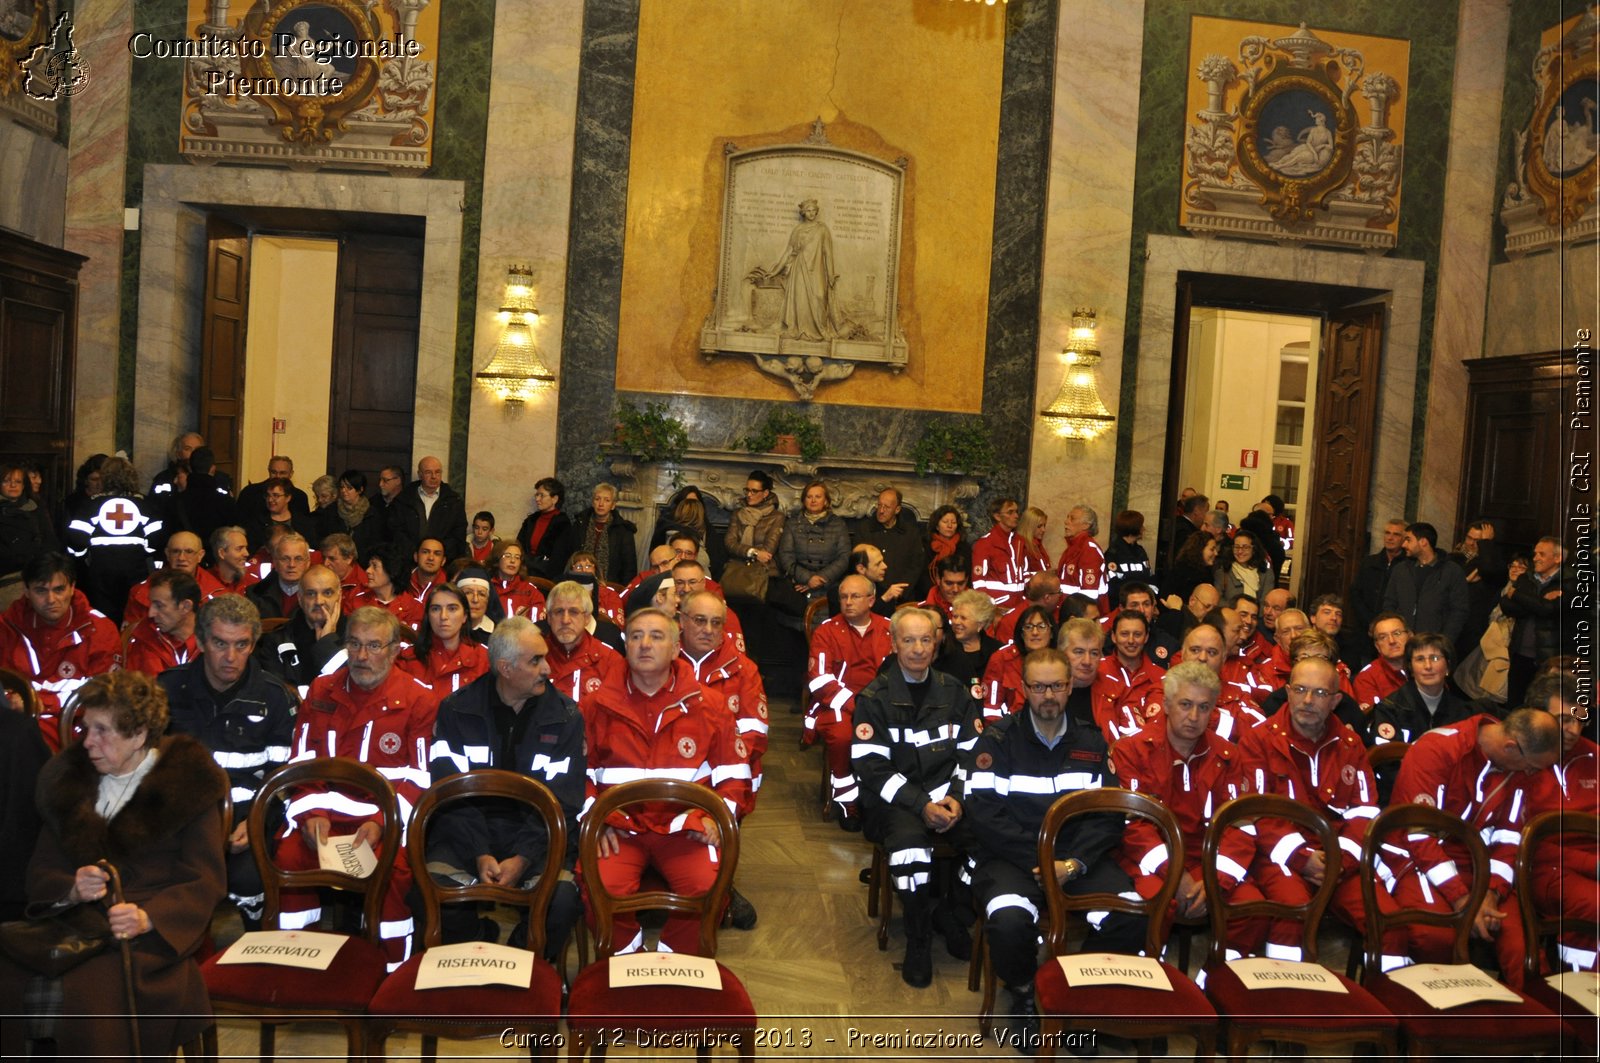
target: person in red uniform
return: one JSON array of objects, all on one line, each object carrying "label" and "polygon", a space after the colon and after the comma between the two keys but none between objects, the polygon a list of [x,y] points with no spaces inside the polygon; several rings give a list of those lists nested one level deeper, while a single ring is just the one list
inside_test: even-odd
[{"label": "person in red uniform", "polygon": [[193,576],[181,571],[165,569],[152,576],[147,592],[147,614],[129,633],[126,649],[121,655],[121,668],[157,677],[166,670],[194,659],[198,652],[195,634],[196,620],[202,597],[201,586]]},{"label": "person in red uniform", "polygon": [[[1095,721],[1105,735],[1109,746],[1114,746],[1120,738],[1138,734],[1146,725],[1147,705],[1160,688],[1165,670],[1148,658],[1144,651],[1148,636],[1148,623],[1143,614],[1135,610],[1123,610],[1118,612],[1112,631],[1113,652],[1101,659],[1093,689]],[[1154,697],[1154,704],[1159,706],[1162,699]]]},{"label": "person in red uniform", "polygon": [[853,718],[855,697],[875,676],[884,659],[892,652],[888,620],[872,611],[875,595],[872,583],[860,575],[845,576],[839,587],[840,613],[821,624],[811,636],[807,667],[808,690],[811,698],[804,723],[803,743],[808,746],[821,739],[829,768],[831,800],[838,807],[841,827],[849,832],[861,829],[857,809],[859,789],[850,761],[854,730]]},{"label": "person in red uniform", "polygon": [[258,578],[249,571],[250,555],[247,535],[241,526],[225,525],[216,529],[210,536],[211,572],[217,584],[216,593],[232,593],[242,595]]},{"label": "person in red uniform", "polygon": [[990,531],[973,543],[971,555],[971,571],[972,587],[989,595],[1003,613],[1021,598],[1026,577],[1027,565],[1023,542],[1014,532],[1021,517],[1018,502],[1011,498],[998,498],[989,506],[993,524]]},{"label": "person in red uniform", "polygon": [[[394,786],[403,826],[429,783],[429,750],[439,699],[426,684],[393,666],[401,648],[401,623],[383,608],[371,606],[359,608],[350,618],[346,644],[347,666],[314,680],[297,718],[292,761],[340,756],[371,766]],[[316,847],[330,837],[359,836],[375,846],[382,834],[377,808],[328,789],[313,788],[294,796],[287,808],[287,832],[278,846],[277,860],[282,867],[298,870],[318,867]],[[397,854],[382,906],[379,936],[386,950],[391,972],[410,955],[414,925],[405,899],[414,873],[403,851]],[[297,929],[313,925],[321,916],[315,892],[290,890],[282,895],[281,929]]]},{"label": "person in red uniform", "polygon": [[1358,673],[1353,681],[1353,691],[1363,713],[1369,715],[1378,703],[1404,686],[1407,680],[1406,666],[1408,641],[1411,635],[1406,622],[1398,613],[1386,612],[1375,617],[1368,628],[1377,656]]},{"label": "person in red uniform", "polygon": [[600,614],[614,625],[621,625],[625,618],[625,597],[609,584],[600,580],[597,570],[597,561],[594,555],[586,551],[578,551],[569,555],[565,576],[586,575],[597,581],[594,592]]},{"label": "person in red uniform", "polygon": [[[1574,970],[1594,970],[1597,966],[1597,930],[1600,920],[1600,838],[1568,836],[1546,842],[1534,863],[1533,894],[1538,912],[1552,914],[1559,913],[1566,921],[1582,924],[1582,928],[1563,932],[1556,945],[1561,963]],[[1538,678],[1528,688],[1526,699],[1532,705],[1545,707],[1562,727],[1562,754],[1551,773],[1556,786],[1546,787],[1535,813],[1559,808],[1567,812],[1600,814],[1600,746],[1581,734],[1590,712],[1572,676],[1556,675]],[[1502,923],[1502,933],[1523,931],[1520,924]]]},{"label": "person in red uniform", "polygon": [[[1289,590],[1282,588],[1274,588],[1260,597],[1260,611],[1257,630],[1254,637],[1255,645],[1251,652],[1264,662],[1271,656],[1276,644],[1276,624],[1283,611],[1296,607],[1296,600]],[[1309,619],[1305,623],[1309,627]]]},{"label": "person in red uniform", "polygon": [[[671,568],[672,579],[681,607],[690,595],[704,591],[710,593],[720,601],[725,601],[721,587],[709,578],[704,567],[698,560],[678,560]],[[742,625],[736,613],[725,609],[725,623],[723,627],[723,635],[741,655],[746,649]]]},{"label": "person in red uniform", "polygon": [[[747,805],[749,767],[737,750],[740,742],[721,699],[696,682],[690,663],[678,656],[679,637],[676,622],[663,611],[648,606],[631,614],[626,629],[627,667],[582,700],[588,761],[588,809],[593,799],[617,783],[647,778],[673,778],[696,782],[714,789],[736,815]],[[654,867],[674,893],[704,893],[714,879],[721,839],[714,824],[697,812],[674,806],[643,805],[613,813],[599,841],[599,873],[608,890],[621,896],[637,892],[644,870]],[[674,914],[666,920],[660,939],[664,950],[693,953],[698,946],[698,919]],[[623,913],[608,927],[617,955],[638,950],[644,939],[634,915]]]},{"label": "person in red uniform", "polygon": [[999,617],[992,626],[991,633],[1003,644],[1013,643],[1017,624],[1023,612],[1030,606],[1039,605],[1046,609],[1054,625],[1063,596],[1061,581],[1055,574],[1047,572],[1039,572],[1030,576],[1024,588],[1024,600],[1010,612]]},{"label": "person in red uniform", "polygon": [[958,553],[937,561],[934,566],[935,580],[927,599],[919,604],[924,608],[936,611],[948,622],[952,608],[951,604],[956,596],[969,588],[969,562],[964,554]]},{"label": "person in red uniform", "polygon": [[439,539],[425,538],[420,541],[413,555],[414,566],[409,583],[402,593],[411,597],[420,604],[425,604],[424,600],[432,586],[445,582],[446,577],[443,570],[447,557],[445,545]]},{"label": "person in red uniform", "polygon": [[1224,604],[1221,611],[1224,620],[1225,652],[1220,676],[1225,686],[1242,691],[1253,700],[1257,690],[1263,683],[1258,670],[1258,661],[1254,654],[1256,646],[1254,635],[1259,614],[1258,604],[1247,595],[1236,595],[1232,601]]},{"label": "person in red uniform", "polygon": [[1068,512],[1065,525],[1066,542],[1059,560],[1057,572],[1064,594],[1079,597],[1093,604],[1102,615],[1109,610],[1109,602],[1106,596],[1106,574],[1104,553],[1095,540],[1098,533],[1098,515],[1089,505],[1079,504]]},{"label": "person in red uniform", "polygon": [[[991,656],[983,677],[983,713],[986,723],[1021,710],[1027,700],[1023,677],[1023,663],[1026,655],[1036,650],[1054,647],[1057,627],[1053,610],[1040,603],[1031,605],[1022,610],[1012,640]],[[1053,582],[1056,577],[1045,574]]]},{"label": "person in red uniform", "polygon": [[115,624],[90,606],[87,597],[77,589],[74,560],[58,551],[38,555],[22,569],[23,596],[11,604],[0,618],[0,666],[12,670],[32,685],[40,700],[39,727],[52,751],[59,751],[59,714],[63,702],[92,677],[113,669],[121,644]]},{"label": "person in red uniform", "polygon": [[369,605],[380,607],[391,613],[406,627],[414,631],[424,624],[424,616],[421,601],[407,593],[396,581],[404,578],[405,567],[401,550],[392,544],[383,544],[373,550],[366,567],[368,583],[365,593],[357,598],[357,607]]},{"label": "person in red uniform", "polygon": [[1255,700],[1259,706],[1274,691],[1282,688],[1288,681],[1292,666],[1289,649],[1295,638],[1310,628],[1309,618],[1301,609],[1285,608],[1279,612],[1275,619],[1272,648],[1267,659],[1257,670],[1258,685],[1255,689]]},{"label": "person in red uniform", "polygon": [[502,541],[490,558],[491,581],[508,615],[525,616],[537,623],[544,617],[545,597],[542,591],[526,578],[523,566],[524,555],[521,545],[514,540]]},{"label": "person in red uniform", "polygon": [[488,655],[484,646],[467,636],[466,628],[469,609],[465,595],[455,584],[446,582],[429,587],[425,600],[426,623],[418,632],[416,642],[399,657],[398,666],[429,685],[442,698],[460,689],[488,671]]},{"label": "person in red uniform", "polygon": [[365,570],[358,562],[358,549],[353,537],[343,532],[326,535],[319,544],[325,564],[340,580],[341,609],[347,615],[363,604],[364,592],[368,589],[369,578]]},{"label": "person in red uniform", "polygon": [[[1208,912],[1201,868],[1203,839],[1217,808],[1249,791],[1237,746],[1211,733],[1210,718],[1221,690],[1219,676],[1204,664],[1181,661],[1162,676],[1165,710],[1162,716],[1116,744],[1111,755],[1117,782],[1126,789],[1151,796],[1173,812],[1182,832],[1185,871],[1167,918],[1203,919]],[[1125,830],[1119,861],[1141,896],[1149,898],[1159,892],[1170,856],[1157,831],[1146,821],[1131,817]],[[1236,827],[1224,836],[1217,858],[1218,879],[1231,904],[1263,899],[1259,890],[1248,878],[1248,869],[1255,857],[1255,839]],[[1229,958],[1258,951],[1266,936],[1265,920],[1251,919],[1229,928]]]},{"label": "person in red uniform", "polygon": [[[1321,657],[1307,656],[1294,664],[1284,706],[1264,723],[1246,732],[1238,743],[1252,792],[1281,795],[1308,805],[1326,817],[1339,835],[1340,865],[1327,868],[1324,854],[1287,820],[1257,822],[1257,857],[1251,868],[1252,877],[1267,898],[1293,904],[1305,903],[1326,874],[1336,874],[1340,880],[1329,908],[1350,926],[1365,929],[1360,877],[1360,853],[1367,826],[1377,813],[1377,789],[1362,741],[1354,731],[1332,714],[1340,694],[1333,663]],[[1267,956],[1301,960],[1302,926],[1294,921],[1274,920],[1268,933]],[[1405,962],[1406,937],[1403,929],[1393,932],[1383,945],[1384,970]],[[1380,905],[1394,903],[1380,882],[1378,896]]]},{"label": "person in red uniform", "polygon": [[[1501,721],[1486,713],[1426,732],[1415,739],[1400,766],[1391,804],[1420,803],[1461,818],[1484,838],[1489,857],[1489,888],[1473,920],[1473,937],[1492,942],[1498,958],[1501,982],[1520,990],[1524,978],[1522,934],[1502,928],[1521,926],[1513,877],[1521,829],[1533,815],[1549,781],[1550,769],[1562,755],[1562,728],[1544,708],[1518,708]],[[1410,859],[1395,860],[1393,894],[1400,906],[1441,911],[1463,908],[1470,892],[1465,873],[1470,867],[1465,850],[1425,834],[1387,840],[1386,847],[1403,846]],[[1423,962],[1449,962],[1452,939],[1445,927],[1410,926],[1410,956]]]},{"label": "person in red uniform", "polygon": [[[1186,633],[1176,661],[1196,662],[1204,665],[1219,676],[1220,693],[1209,723],[1212,732],[1225,740],[1240,742],[1244,733],[1263,723],[1265,719],[1242,688],[1221,680],[1220,673],[1225,655],[1225,637],[1212,622],[1196,624]],[[1150,694],[1145,706],[1146,722],[1159,716],[1164,704],[1164,690],[1158,685]]]},{"label": "person in red uniform", "polygon": [[593,634],[593,600],[588,589],[573,580],[554,585],[548,597],[545,620],[540,625],[546,636],[548,647],[547,659],[550,669],[549,681],[555,689],[577,701],[582,709],[585,697],[626,670],[623,655]]},{"label": "person in red uniform", "polygon": [[[199,537],[190,532],[180,531],[170,537],[164,549],[166,564],[163,571],[182,572],[194,578],[200,586],[202,601],[224,591],[220,581],[200,565],[204,555],[204,548]],[[150,615],[150,591],[153,577],[135,585],[130,592],[123,619],[124,630]]]}]

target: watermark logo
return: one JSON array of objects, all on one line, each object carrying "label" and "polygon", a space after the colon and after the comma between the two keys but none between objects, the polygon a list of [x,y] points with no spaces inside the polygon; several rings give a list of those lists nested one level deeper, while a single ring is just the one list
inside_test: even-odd
[{"label": "watermark logo", "polygon": [[53,26],[49,43],[40,45],[22,65],[27,74],[23,89],[26,95],[38,101],[51,102],[78,94],[89,82],[89,68],[75,47],[70,13],[64,11]]}]

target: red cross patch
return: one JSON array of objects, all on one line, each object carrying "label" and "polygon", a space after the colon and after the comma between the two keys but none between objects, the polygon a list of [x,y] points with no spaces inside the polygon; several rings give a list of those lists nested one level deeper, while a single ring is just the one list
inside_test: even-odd
[{"label": "red cross patch", "polygon": [[598,677],[592,677],[584,682],[584,694],[592,694],[600,689],[602,682]]},{"label": "red cross patch", "polygon": [[679,740],[677,744],[677,750],[682,757],[689,760],[694,759],[697,753],[697,746],[693,738],[686,736]]},{"label": "red cross patch", "polygon": [[763,720],[768,719],[768,708],[765,700],[763,699],[758,701],[756,711],[757,716]]},{"label": "red cross patch", "polygon": [[400,736],[393,732],[386,732],[378,739],[378,748],[387,755],[394,755],[401,749],[402,741]]},{"label": "red cross patch", "polygon": [[77,669],[75,663],[69,660],[62,660],[58,666],[58,677],[65,679],[72,679],[77,673]]},{"label": "red cross patch", "polygon": [[1354,765],[1346,764],[1341,769],[1341,779],[1346,785],[1350,785],[1354,784],[1357,774],[1356,769]]},{"label": "red cross patch", "polygon": [[1431,795],[1424,793],[1420,793],[1414,799],[1414,803],[1430,807],[1437,807],[1434,799]]},{"label": "red cross patch", "polygon": [[141,515],[139,509],[124,499],[111,499],[103,504],[97,516],[98,523],[114,534],[121,534],[136,523]]},{"label": "red cross patch", "polygon": [[985,727],[985,721],[983,717],[978,717],[973,722],[973,726],[976,733],[981,734]]},{"label": "red cross patch", "polygon": [[736,716],[739,714],[740,698],[736,693],[728,696],[726,700],[729,711]]},{"label": "red cross patch", "polygon": [[1396,731],[1395,727],[1391,723],[1385,722],[1380,724],[1377,729],[1378,736],[1387,740],[1391,740],[1395,737]]},{"label": "red cross patch", "polygon": [[869,740],[873,737],[874,731],[871,725],[867,723],[861,723],[855,729],[855,737],[863,741]]},{"label": "red cross patch", "polygon": [[987,770],[992,766],[993,758],[991,754],[987,752],[977,754],[975,761],[976,766],[981,770]]},{"label": "red cross patch", "polygon": [[749,754],[748,749],[742,737],[737,737],[734,746],[737,756],[743,759],[748,759]]}]

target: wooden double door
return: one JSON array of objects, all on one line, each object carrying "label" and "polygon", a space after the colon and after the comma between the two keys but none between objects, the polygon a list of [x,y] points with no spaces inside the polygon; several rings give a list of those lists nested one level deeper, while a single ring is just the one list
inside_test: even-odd
[{"label": "wooden double door", "polygon": [[[335,236],[339,244],[326,463],[327,470],[361,469],[374,484],[379,466],[411,458],[416,398],[416,371],[422,282],[423,240],[417,236],[359,232],[312,232],[318,236]],[[208,222],[206,289],[203,330],[199,423],[217,458],[218,467],[241,485],[260,471],[238,469],[245,409],[245,359],[252,228],[213,216]],[[321,396],[306,396],[307,403],[321,401]]]},{"label": "wooden double door", "polygon": [[74,428],[74,397],[78,276],[85,257],[0,231],[0,454],[24,462],[37,462],[44,472],[46,497],[56,502],[72,489],[74,473],[71,463]]}]

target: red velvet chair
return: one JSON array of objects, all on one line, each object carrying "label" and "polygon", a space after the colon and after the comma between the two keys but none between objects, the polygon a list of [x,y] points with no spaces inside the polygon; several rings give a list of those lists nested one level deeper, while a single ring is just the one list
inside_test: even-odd
[{"label": "red velvet chair", "polygon": [[[1548,939],[1568,928],[1560,913],[1548,914],[1541,913],[1533,895],[1533,875],[1539,857],[1538,850],[1548,839],[1563,835],[1577,835],[1592,841],[1600,836],[1600,818],[1594,814],[1553,810],[1536,816],[1524,826],[1516,866],[1516,883],[1526,945],[1524,993],[1563,1018],[1563,1053],[1579,1052],[1593,1058],[1600,1050],[1596,1017],[1584,1007],[1553,988],[1545,980],[1546,973],[1564,970]],[[1540,960],[1550,959],[1548,967],[1542,967]],[[1585,928],[1592,933],[1597,929],[1589,923]]]},{"label": "red velvet chair", "polygon": [[[1055,1059],[1055,1045],[1067,1043],[1063,1034],[1097,1032],[1138,1042],[1179,1035],[1195,1038],[1199,1058],[1209,1058],[1215,1051],[1217,1015],[1205,996],[1183,971],[1161,961],[1172,990],[1110,985],[1070,986],[1061,965],[1051,958],[1039,970],[1034,981],[1042,1037],[1039,1058]],[[1183,867],[1183,843],[1179,825],[1170,810],[1143,794],[1112,788],[1072,792],[1056,801],[1047,813],[1039,833],[1038,867],[1053,868],[1057,838],[1065,823],[1079,816],[1110,813],[1147,819],[1160,833],[1169,853],[1167,872],[1158,895],[1148,900],[1103,893],[1068,896],[1050,873],[1043,876],[1049,921],[1045,944],[1052,958],[1068,952],[1068,915],[1076,911],[1118,911],[1144,915],[1149,920],[1144,955],[1158,958],[1162,952],[1162,929],[1167,911],[1179,885]]]},{"label": "red velvet chair", "polygon": [[[1368,990],[1399,1020],[1405,1050],[1413,1060],[1435,1056],[1535,1055],[1556,1050],[1560,1041],[1562,1020],[1547,1008],[1521,994],[1517,1003],[1481,1002],[1440,1010],[1380,972],[1383,935],[1392,927],[1413,924],[1444,926],[1454,931],[1452,964],[1468,963],[1468,941],[1473,922],[1488,886],[1488,860],[1485,846],[1474,830],[1458,818],[1423,804],[1407,804],[1386,809],[1370,824],[1363,847],[1362,887],[1367,919],[1365,949]],[[1470,859],[1470,893],[1460,911],[1444,913],[1412,908],[1384,914],[1376,902],[1376,863],[1384,839],[1423,833],[1454,839],[1467,849]]]},{"label": "red velvet chair", "polygon": [[[1268,1040],[1317,1047],[1375,1043],[1383,1055],[1393,1055],[1397,1044],[1397,1022],[1378,1000],[1348,977],[1332,972],[1348,992],[1341,994],[1298,988],[1264,989],[1247,987],[1225,963],[1228,924],[1242,918],[1262,917],[1298,920],[1304,927],[1303,955],[1305,962],[1317,963],[1317,936],[1321,918],[1338,884],[1341,851],[1333,828],[1321,814],[1308,806],[1278,795],[1250,795],[1229,802],[1216,811],[1203,843],[1202,869],[1211,924],[1211,946],[1206,968],[1206,992],[1224,1023],[1227,1055],[1242,1059],[1255,1041]],[[1330,871],[1306,905],[1293,905],[1267,900],[1228,904],[1216,872],[1216,861],[1224,832],[1237,824],[1262,818],[1287,819],[1316,840]]]},{"label": "red velvet chair", "polygon": [[[756,1014],[748,993],[734,973],[718,962],[722,985],[719,991],[668,985],[617,987],[610,986],[611,927],[615,914],[653,909],[699,916],[699,956],[715,957],[716,933],[737,866],[739,835],[732,813],[719,795],[703,785],[675,779],[645,779],[611,787],[600,794],[586,812],[580,826],[579,865],[587,888],[590,918],[598,929],[596,936],[597,961],[580,972],[573,982],[568,1000],[569,1058],[582,1059],[593,1049],[596,1058],[604,1058],[611,1032],[618,1027],[662,1033],[708,1030],[721,1035],[735,1047],[741,1060],[753,1060]],[[674,802],[700,811],[716,824],[721,840],[716,877],[707,893],[689,896],[663,891],[643,891],[623,897],[607,892],[598,870],[599,842],[609,814],[623,807],[648,802]],[[709,1046],[697,1045],[697,1059],[709,1059]]]},{"label": "red velvet chair", "polygon": [[[312,1020],[335,1020],[346,1027],[348,1059],[361,1060],[366,1055],[365,1020],[368,1005],[386,976],[386,955],[379,941],[380,910],[400,843],[400,817],[397,799],[389,782],[371,768],[345,758],[317,758],[284,765],[266,779],[250,809],[249,834],[265,892],[263,927],[277,930],[283,891],[293,889],[333,888],[361,895],[364,933],[360,936],[348,936],[328,970],[317,971],[262,964],[218,964],[219,955],[208,958],[200,968],[215,1010],[254,1017],[261,1023],[259,1053],[262,1060],[273,1058],[277,1025]],[[297,789],[325,785],[362,795],[382,811],[383,828],[375,871],[365,879],[327,870],[290,871],[277,867],[267,833],[268,810],[289,800]]]},{"label": "red velvet chair", "polygon": [[[559,878],[567,843],[565,814],[548,788],[526,776],[499,769],[480,769],[438,781],[426,792],[416,808],[409,829],[407,849],[413,869],[427,868],[427,840],[436,812],[461,801],[495,799],[519,802],[543,821],[547,834],[546,860],[534,885],[527,889],[484,884],[442,885],[428,872],[415,876],[426,914],[425,948],[387,977],[371,1001],[367,1025],[369,1059],[383,1061],[388,1035],[401,1030],[421,1032],[424,1060],[436,1059],[437,1039],[500,1038],[506,1030],[525,1035],[532,1056],[556,1059],[555,1040],[561,1009],[562,982],[554,967],[543,959],[546,910]],[[416,978],[427,949],[442,945],[441,904],[474,904],[486,901],[504,903],[521,909],[527,925],[526,947],[534,956],[532,981],[527,989],[495,984],[479,987],[417,990]]]}]

